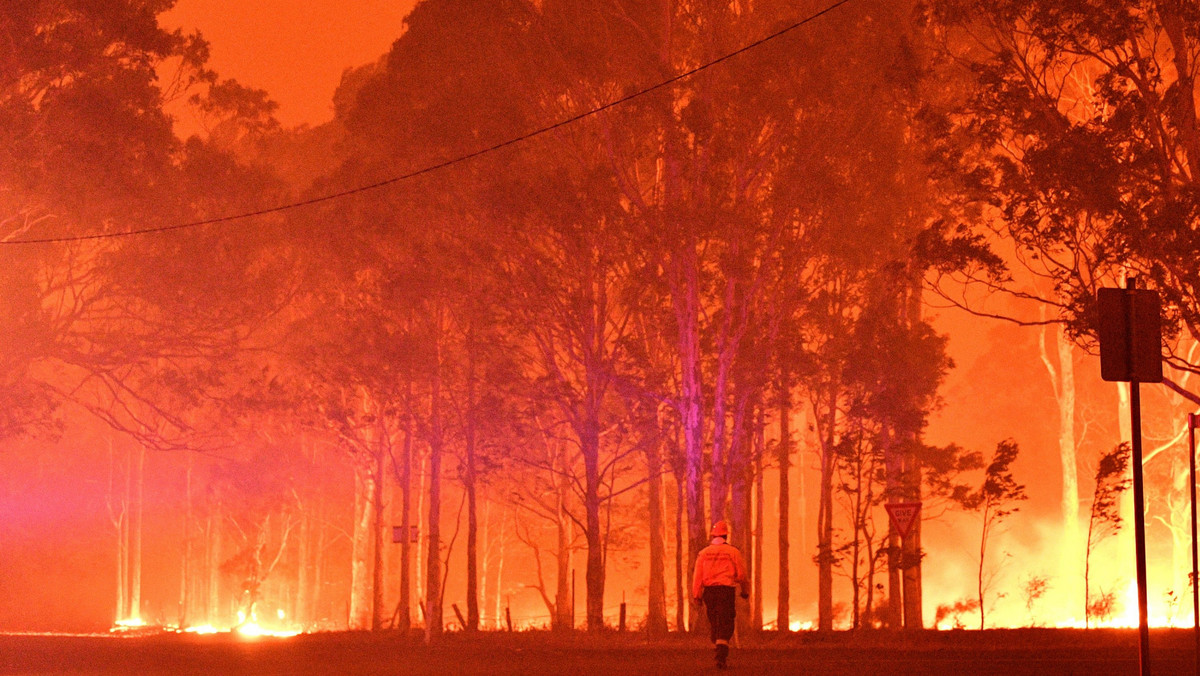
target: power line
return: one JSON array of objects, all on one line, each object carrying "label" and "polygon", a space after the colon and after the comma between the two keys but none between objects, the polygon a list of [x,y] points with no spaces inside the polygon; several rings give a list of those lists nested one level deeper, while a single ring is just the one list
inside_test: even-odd
[{"label": "power line", "polygon": [[610,101],[594,108],[497,144],[430,165],[414,171],[368,184],[307,199],[258,210],[164,226],[150,227],[119,232],[32,239],[0,240],[0,244],[37,244],[75,242],[168,232],[236,221],[300,208],[339,199],[374,190],[424,175],[498,151],[548,133],[621,105],[635,99],[665,88],[781,37],[833,11],[853,0],[839,0],[817,12],[742,47],[650,86]]}]

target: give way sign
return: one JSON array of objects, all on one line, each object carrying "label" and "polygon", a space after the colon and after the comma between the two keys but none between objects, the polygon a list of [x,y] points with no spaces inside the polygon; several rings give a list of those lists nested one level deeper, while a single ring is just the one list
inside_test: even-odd
[{"label": "give way sign", "polygon": [[892,523],[901,537],[903,538],[907,537],[918,518],[922,502],[911,502],[907,503],[889,503],[884,505],[888,513]]}]

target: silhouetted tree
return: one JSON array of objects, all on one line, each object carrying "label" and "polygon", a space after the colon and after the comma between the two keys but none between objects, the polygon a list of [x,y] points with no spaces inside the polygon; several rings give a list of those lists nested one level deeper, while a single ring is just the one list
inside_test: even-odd
[{"label": "silhouetted tree", "polygon": [[1008,517],[1019,510],[1018,503],[1027,499],[1023,485],[1016,482],[1011,467],[1020,452],[1015,442],[1007,440],[998,444],[984,472],[984,481],[979,490],[971,496],[965,504],[968,508],[980,511],[982,519],[977,580],[977,595],[980,617],[980,629],[985,628],[986,599],[985,592],[987,587],[985,574],[987,550],[990,540]]},{"label": "silhouetted tree", "polygon": [[1085,623],[1090,622],[1093,603],[1090,590],[1091,556],[1095,548],[1101,541],[1117,532],[1123,523],[1120,514],[1121,495],[1130,487],[1132,480],[1128,475],[1131,450],[1128,444],[1121,444],[1101,456],[1095,472],[1095,486],[1089,516],[1085,555],[1084,579],[1085,601]]}]

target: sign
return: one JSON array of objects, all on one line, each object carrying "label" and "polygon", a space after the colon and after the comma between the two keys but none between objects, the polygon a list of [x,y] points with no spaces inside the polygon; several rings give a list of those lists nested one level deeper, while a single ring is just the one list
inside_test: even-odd
[{"label": "sign", "polygon": [[884,505],[888,513],[892,523],[901,537],[904,538],[908,536],[914,524],[918,521],[920,510],[922,503],[918,502],[910,503],[889,503]]},{"label": "sign", "polygon": [[1131,288],[1100,288],[1097,294],[1098,321],[1097,330],[1100,345],[1101,375],[1103,380],[1113,382],[1136,382],[1157,383],[1163,380],[1161,349],[1161,300],[1154,290]]}]

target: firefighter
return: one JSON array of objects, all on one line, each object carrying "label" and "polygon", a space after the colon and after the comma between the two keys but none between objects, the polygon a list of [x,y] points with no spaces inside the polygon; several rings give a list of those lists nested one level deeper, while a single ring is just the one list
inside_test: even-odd
[{"label": "firefighter", "polygon": [[692,588],[693,601],[704,604],[711,631],[711,639],[714,644],[716,665],[721,669],[725,669],[729,650],[729,643],[734,631],[736,589],[740,586],[742,599],[748,598],[748,582],[745,563],[738,549],[727,543],[729,528],[725,520],[714,523],[710,533],[711,540],[710,545],[701,550],[697,557]]}]

